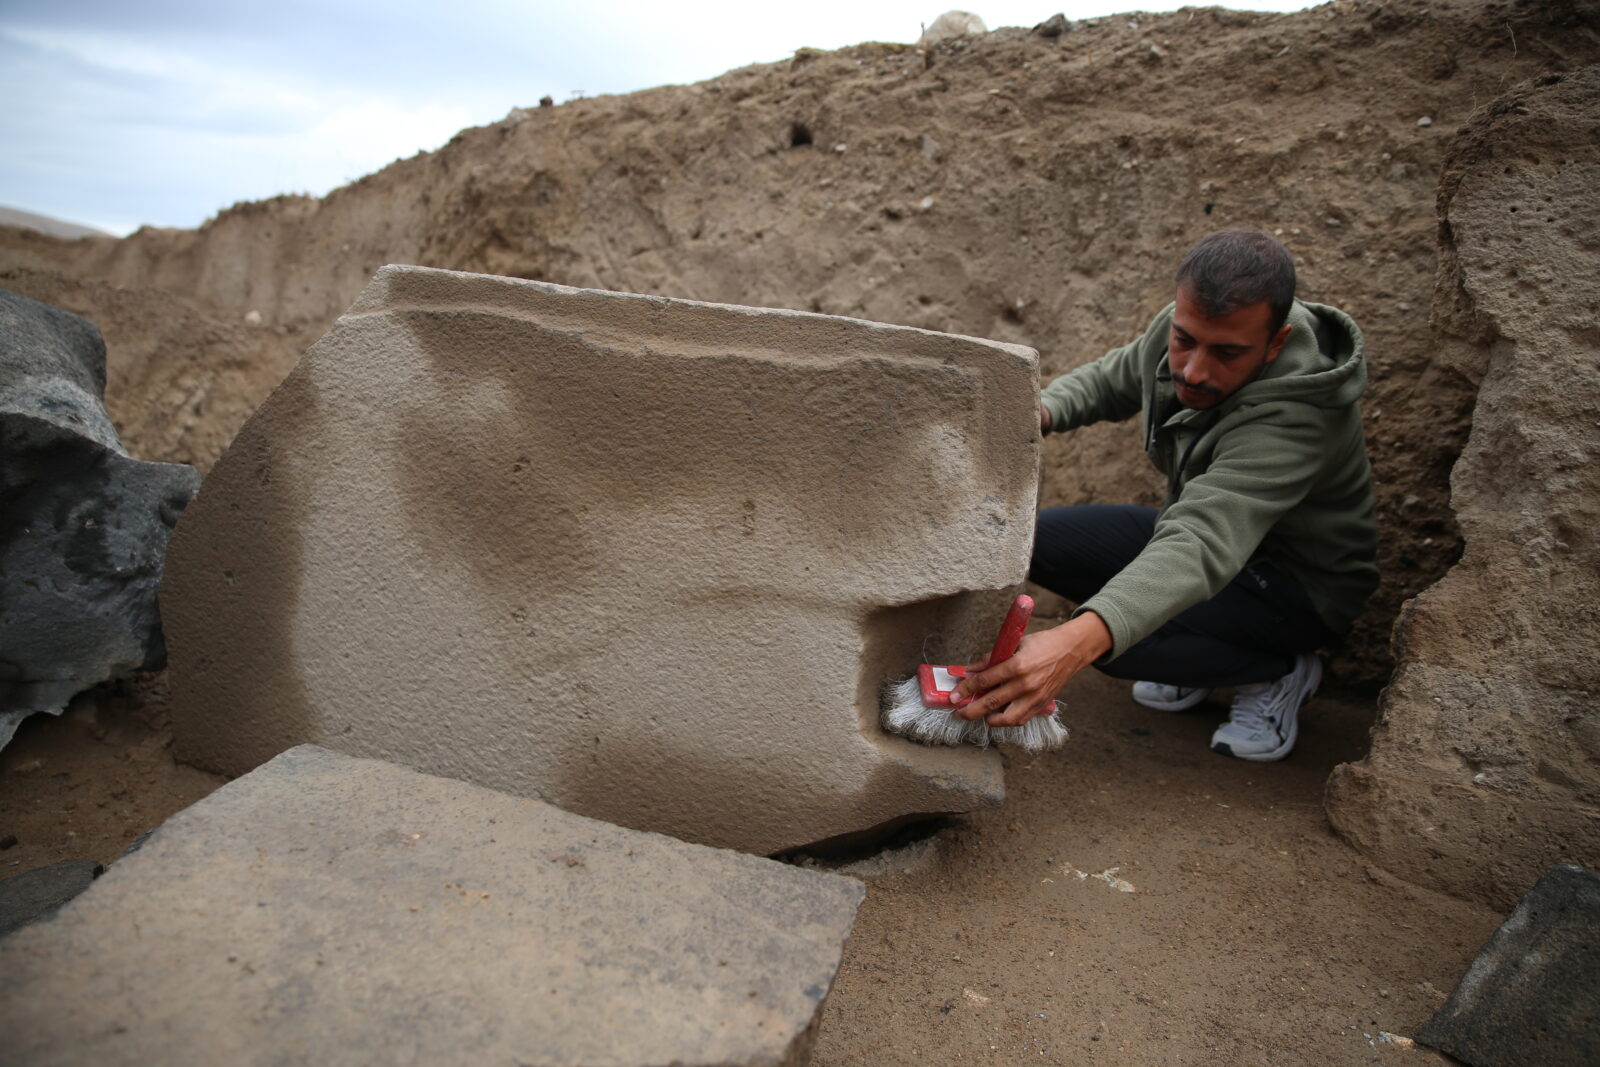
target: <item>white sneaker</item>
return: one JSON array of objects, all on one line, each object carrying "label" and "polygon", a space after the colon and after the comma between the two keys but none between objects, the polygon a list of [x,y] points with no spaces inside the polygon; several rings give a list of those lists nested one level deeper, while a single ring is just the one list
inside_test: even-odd
[{"label": "white sneaker", "polygon": [[1251,761],[1276,761],[1287,755],[1294,746],[1298,730],[1297,719],[1299,708],[1315,693],[1323,675],[1320,662],[1315,655],[1301,654],[1296,657],[1294,669],[1276,681],[1236,687],[1229,720],[1214,732],[1211,745],[1213,751]]},{"label": "white sneaker", "polygon": [[1184,687],[1144,681],[1138,681],[1132,685],[1132,697],[1135,702],[1152,709],[1167,712],[1181,711],[1197,705],[1208,697],[1211,689]]}]

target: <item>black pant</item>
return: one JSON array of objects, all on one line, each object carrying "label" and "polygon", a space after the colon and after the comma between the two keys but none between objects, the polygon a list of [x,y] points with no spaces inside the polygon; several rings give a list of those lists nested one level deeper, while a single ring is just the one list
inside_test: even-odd
[{"label": "black pant", "polygon": [[[1300,584],[1268,561],[1251,563],[1212,599],[1186,610],[1100,668],[1113,677],[1192,687],[1222,687],[1269,681],[1291,672],[1296,653],[1312,651],[1335,640],[1337,635],[1323,623]],[[1039,514],[1029,576],[1030,580],[1079,604],[1087,600],[1140,553],[1153,534],[1156,510],[1126,504],[1047,508]]]}]

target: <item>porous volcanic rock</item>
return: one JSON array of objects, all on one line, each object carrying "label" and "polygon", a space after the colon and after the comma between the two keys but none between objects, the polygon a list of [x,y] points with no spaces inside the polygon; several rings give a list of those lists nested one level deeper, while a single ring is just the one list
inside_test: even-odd
[{"label": "porous volcanic rock", "polygon": [[1444,579],[1408,604],[1395,628],[1396,675],[1385,693],[1369,759],[1339,768],[1329,784],[1328,806],[1335,827],[1385,867],[1411,880],[1503,908],[1515,903],[1540,871],[1561,862],[1600,864],[1600,610],[1600,289],[1600,67],[1526,84],[1484,109],[1461,132],[1443,171],[1439,207],[1444,256],[1435,310],[1445,354],[1482,378],[1468,444],[1452,474],[1452,500],[1466,540],[1465,555]]},{"label": "porous volcanic rock", "polygon": [[0,289],[0,576],[0,746],[8,741],[19,719],[36,711],[59,711],[74,694],[96,683],[137,669],[161,667],[165,654],[155,595],[170,529],[200,483],[192,467],[135,460],[125,452],[103,405],[106,348],[96,326],[74,314]]},{"label": "porous volcanic rock", "polygon": [[460,782],[304,745],[181,811],[56,917],[0,940],[0,1024],[6,1061],[39,1065],[363,1063],[790,1065],[806,1062],[815,1022],[865,890],[856,880],[624,829]]},{"label": "porous volcanic rock", "polygon": [[551,802],[573,811],[698,842],[769,854],[903,820],[997,803],[1003,790],[998,757],[972,748],[933,750],[881,732],[878,690],[923,660],[962,661],[986,648],[1030,553],[1038,458],[1036,357],[1028,348],[821,315],[702,304],[418,268],[387,267],[250,421],[212,472],[174,538],[163,597],[171,637],[175,735],[182,760],[237,774],[307,740]]}]

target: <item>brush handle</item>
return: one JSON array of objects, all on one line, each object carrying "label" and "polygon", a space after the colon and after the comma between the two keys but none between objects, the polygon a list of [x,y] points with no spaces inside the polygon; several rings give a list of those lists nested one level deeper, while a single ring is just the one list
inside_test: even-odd
[{"label": "brush handle", "polygon": [[[1002,625],[991,651],[987,666],[992,667],[1012,657],[1016,651],[1030,619],[1034,606],[1034,600],[1025,594],[1019,594],[1014,601]],[[951,701],[948,706],[958,709],[965,707],[981,694],[975,693],[960,701]],[[963,670],[957,677],[970,677]],[[959,668],[950,668],[952,675]]]},{"label": "brush handle", "polygon": [[1030,620],[1034,605],[1033,599],[1025,594],[1020,594],[1015,599],[1002,625],[989,657],[988,666],[992,667],[1012,657],[1015,653],[1025,630]]}]

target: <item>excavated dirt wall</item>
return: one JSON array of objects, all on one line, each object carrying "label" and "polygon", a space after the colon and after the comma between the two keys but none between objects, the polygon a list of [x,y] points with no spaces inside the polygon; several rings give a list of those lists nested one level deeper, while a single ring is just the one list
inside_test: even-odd
[{"label": "excavated dirt wall", "polygon": [[[1299,257],[1304,295],[1347,308],[1366,329],[1373,374],[1366,404],[1382,522],[1384,585],[1334,666],[1341,681],[1378,684],[1389,672],[1388,631],[1402,601],[1442,576],[1461,551],[1446,480],[1468,428],[1476,378],[1439,354],[1426,317],[1436,258],[1431,203],[1446,144],[1468,114],[1520,80],[1600,60],[1596,8],[1580,2],[1338,2],[1288,16],[1201,9],[1091,20],[1055,41],[1011,29],[921,53],[908,46],[871,44],[740,69],[708,82],[522,110],[318,199],[295,196],[233,206],[196,231],[146,229],[128,238],[67,241],[0,228],[0,285],[92,317],[105,332],[112,354],[109,406],[134,454],[209,467],[242,422],[384,262],[410,263],[721,302],[825,311],[1029,344],[1041,351],[1045,375],[1061,373],[1132,337],[1170,297],[1170,272],[1184,248],[1213,228],[1237,223],[1278,231]],[[1046,445],[1043,502],[1155,500],[1156,480],[1127,427],[1094,428]]]}]

